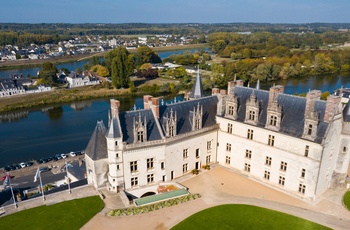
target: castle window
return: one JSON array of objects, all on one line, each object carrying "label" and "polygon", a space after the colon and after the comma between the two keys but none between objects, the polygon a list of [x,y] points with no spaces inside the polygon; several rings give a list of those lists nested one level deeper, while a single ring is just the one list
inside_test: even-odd
[{"label": "castle window", "polygon": [[253,120],[254,122],[255,118],[255,111],[250,110],[249,113],[249,117],[248,118],[249,120]]},{"label": "castle window", "polygon": [[277,116],[272,116],[274,115],[270,116],[270,125],[275,126],[277,125]]},{"label": "castle window", "polygon": [[120,166],[121,165],[117,164],[117,170],[120,170]]},{"label": "castle window", "polygon": [[200,156],[200,149],[198,149],[200,148],[196,149],[196,158],[199,158]]},{"label": "castle window", "polygon": [[279,176],[279,184],[283,186],[284,186],[285,182],[285,177],[281,176]]},{"label": "castle window", "polygon": [[209,156],[206,156],[206,164],[209,164],[211,161],[211,155],[207,155]]},{"label": "castle window", "polygon": [[281,161],[280,168],[280,170],[285,172],[287,169],[287,162],[285,162]]},{"label": "castle window", "polygon": [[183,173],[189,172],[188,171],[188,164],[186,163],[187,164],[183,164]]},{"label": "castle window", "polygon": [[305,178],[306,170],[307,169],[302,169],[301,176],[301,178]]},{"label": "castle window", "polygon": [[117,152],[116,154],[116,158],[119,158],[119,154]]},{"label": "castle window", "polygon": [[299,191],[298,189],[299,193],[305,194],[305,192],[306,186],[302,184],[299,184]]},{"label": "castle window", "polygon": [[253,130],[249,129],[248,128],[247,139],[248,139],[252,140],[253,138]]},{"label": "castle window", "polygon": [[304,156],[307,157],[308,157],[309,151],[309,146],[307,145],[306,144],[305,149]]},{"label": "castle window", "polygon": [[161,169],[164,170],[165,168],[165,162],[161,162]]},{"label": "castle window", "polygon": [[265,165],[271,166],[272,160],[272,158],[268,156],[266,156]]},{"label": "castle window", "polygon": [[154,158],[148,158],[147,161],[147,169],[149,170],[153,168],[154,166]]},{"label": "castle window", "polygon": [[130,171],[132,172],[136,172],[137,170],[137,161],[133,161],[131,162],[130,163]]},{"label": "castle window", "polygon": [[154,174],[148,174],[147,177],[147,183],[151,183],[154,182]]},{"label": "castle window", "polygon": [[244,171],[249,172],[250,172],[251,166],[250,164],[246,163],[245,162]]},{"label": "castle window", "polygon": [[201,120],[197,119],[195,121],[195,130],[201,129],[200,128],[200,121]]},{"label": "castle window", "polygon": [[207,150],[211,150],[212,148],[212,141],[208,141],[207,144]]},{"label": "castle window", "polygon": [[274,142],[275,138],[273,135],[269,135],[268,141],[268,145],[270,146],[274,146]]},{"label": "castle window", "polygon": [[234,107],[232,106],[228,106],[228,115],[234,116],[233,115],[234,111]]},{"label": "castle window", "polygon": [[230,156],[226,156],[225,164],[226,162],[226,164],[230,164]]},{"label": "castle window", "polygon": [[188,149],[184,149],[183,152],[183,159],[187,159],[188,157]]},{"label": "castle window", "polygon": [[309,124],[308,129],[308,133],[307,131],[308,135],[312,135],[312,133],[313,125]]},{"label": "castle window", "polygon": [[169,135],[170,137],[174,136],[174,126],[170,126],[169,129]]},{"label": "castle window", "polygon": [[228,133],[232,134],[233,126],[231,123],[228,123],[227,130]]},{"label": "castle window", "polygon": [[137,134],[138,142],[144,142],[144,132],[142,131],[138,131]]},{"label": "castle window", "polygon": [[247,159],[251,159],[252,153],[252,151],[247,149],[246,150],[245,156]]},{"label": "castle window", "polygon": [[118,141],[115,141],[115,145],[117,146],[118,145]]},{"label": "castle window", "polygon": [[226,151],[229,151],[230,153],[231,149],[231,144],[227,143],[226,146]]},{"label": "castle window", "polygon": [[343,147],[343,153],[346,153],[347,152],[347,148],[345,147]]},{"label": "castle window", "polygon": [[270,178],[270,172],[265,170],[264,175],[264,179],[265,179],[269,180]]},{"label": "castle window", "polygon": [[138,177],[135,177],[131,178],[131,187],[134,187],[138,185]]}]

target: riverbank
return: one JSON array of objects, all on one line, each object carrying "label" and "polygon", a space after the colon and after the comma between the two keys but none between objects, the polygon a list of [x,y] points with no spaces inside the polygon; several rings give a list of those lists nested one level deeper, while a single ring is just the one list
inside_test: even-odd
[{"label": "riverbank", "polygon": [[103,88],[100,86],[86,86],[72,89],[60,88],[54,89],[53,91],[33,94],[29,94],[19,95],[3,98],[1,99],[0,108],[0,113],[4,113],[17,110],[28,109],[33,108],[42,107],[55,104],[64,103],[94,99],[99,98],[104,98],[123,95],[127,95],[129,93],[129,89],[111,89]]},{"label": "riverbank", "polygon": [[[71,56],[55,57],[47,59],[30,60],[26,59],[27,60],[5,61],[1,61],[0,64],[0,70],[4,70],[21,68],[41,66],[43,63],[47,62],[51,62],[55,64],[85,60],[85,59],[89,59],[95,56],[102,57],[109,51],[103,51],[105,52],[101,52],[92,54],[91,53],[87,54],[82,54]],[[200,44],[196,44],[176,46],[156,47],[152,48],[153,50],[157,52],[161,52],[179,50],[202,48],[208,47],[208,43],[204,43]],[[128,52],[132,53],[136,52],[136,49],[132,49]]]}]

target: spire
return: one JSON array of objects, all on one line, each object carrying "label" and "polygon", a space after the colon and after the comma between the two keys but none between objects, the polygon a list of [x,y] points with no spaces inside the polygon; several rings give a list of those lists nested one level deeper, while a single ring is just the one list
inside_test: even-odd
[{"label": "spire", "polygon": [[256,90],[260,90],[260,80],[258,78],[256,86]]},{"label": "spire", "polygon": [[203,88],[199,72],[199,65],[197,68],[197,75],[195,81],[190,97],[191,99],[195,99],[200,98],[205,96],[203,90]]}]

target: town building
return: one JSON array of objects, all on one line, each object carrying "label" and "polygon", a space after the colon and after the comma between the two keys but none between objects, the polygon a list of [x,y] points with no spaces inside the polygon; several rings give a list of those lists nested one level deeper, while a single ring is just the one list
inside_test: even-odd
[{"label": "town building", "polygon": [[227,90],[212,89],[212,96],[204,96],[199,71],[195,83],[188,100],[171,104],[162,104],[159,99],[148,95],[144,95],[144,110],[120,111],[120,102],[112,99],[109,123],[107,128],[102,121],[98,121],[96,127],[86,148],[87,181],[98,189],[104,187],[113,192],[125,191],[137,197],[150,192],[156,192],[156,185],[161,182],[167,182],[196,170],[200,170],[204,165],[216,163],[245,175],[249,178],[281,191],[303,199],[314,200],[328,189],[346,186],[350,155],[350,104],[341,104],[341,96],[330,95],[325,102],[320,99],[321,91],[313,90],[304,97],[284,94],[284,86],[274,86],[268,91],[243,86],[242,80],[229,82]]}]

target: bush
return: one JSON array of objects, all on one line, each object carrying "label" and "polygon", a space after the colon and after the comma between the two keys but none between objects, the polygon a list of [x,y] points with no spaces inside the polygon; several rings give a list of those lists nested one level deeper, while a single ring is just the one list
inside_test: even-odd
[{"label": "bush", "polygon": [[198,169],[194,169],[190,172],[194,175],[198,175],[199,171]]}]

